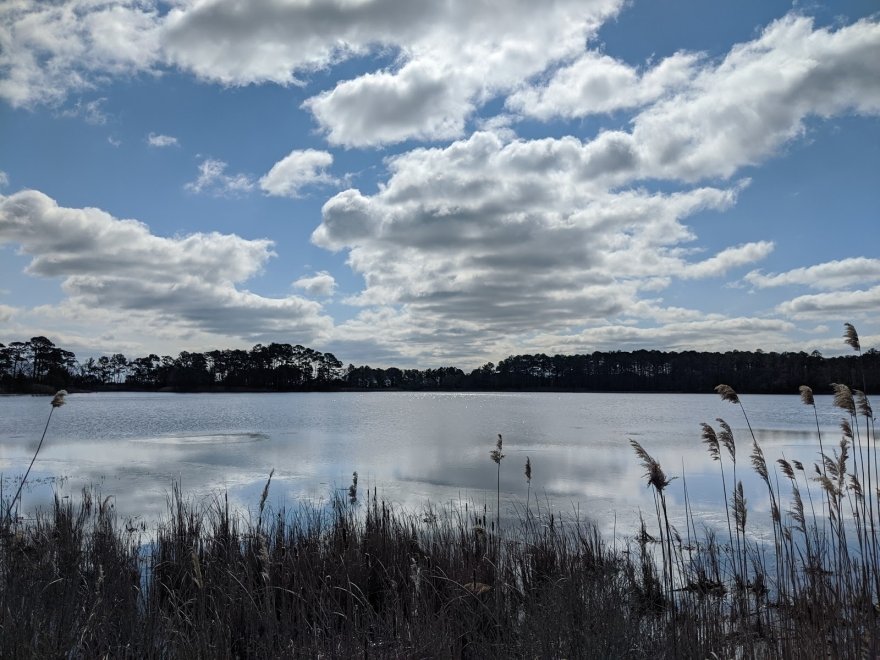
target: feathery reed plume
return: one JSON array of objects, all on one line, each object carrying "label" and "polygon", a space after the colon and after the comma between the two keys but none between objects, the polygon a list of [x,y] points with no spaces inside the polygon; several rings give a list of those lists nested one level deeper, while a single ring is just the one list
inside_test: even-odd
[{"label": "feathery reed plume", "polygon": [[357,471],[354,471],[352,475],[352,483],[349,487],[348,492],[349,499],[351,504],[355,504],[357,501],[358,477]]},{"label": "feathery reed plume", "polygon": [[11,500],[7,508],[5,518],[8,519],[11,514],[12,508],[20,495],[31,470],[44,441],[51,417],[55,409],[65,405],[65,398],[69,393],[63,389],[56,392],[51,402],[51,407],[44,430],[33,457],[23,477],[15,494]]},{"label": "feathery reed plume", "polygon": [[498,434],[496,443],[496,447],[490,451],[490,457],[496,464],[500,464],[501,460],[506,456],[502,452],[502,435]]},{"label": "feathery reed plume", "polygon": [[647,477],[648,485],[654,487],[658,492],[662,492],[672,481],[667,478],[658,461],[651,457],[641,445],[636,440],[630,439],[630,443],[638,457],[642,461],[642,465],[646,470],[645,477]]},{"label": "feathery reed plume", "polygon": [[747,516],[747,502],[744,496],[742,482],[739,481],[734,491],[734,501],[733,506],[735,523],[741,534],[744,534]]},{"label": "feathery reed plume", "polygon": [[844,323],[845,331],[843,336],[846,344],[853,348],[854,351],[860,352],[860,343],[858,333],[852,324],[848,323]]},{"label": "feathery reed plume", "polygon": [[505,456],[502,452],[502,445],[503,441],[501,433],[497,435],[496,447],[490,451],[491,460],[497,464],[497,479],[496,494],[497,498],[496,505],[496,529],[500,530],[500,465],[501,461]]},{"label": "feathery reed plume", "polygon": [[769,485],[769,473],[763,451],[757,443],[753,441],[753,447],[750,457],[753,468],[765,483]]},{"label": "feathery reed plume", "polygon": [[673,588],[673,572],[672,563],[673,559],[672,546],[672,539],[664,491],[671,481],[665,474],[660,465],[636,440],[630,439],[630,443],[646,471],[648,486],[654,488],[654,493],[656,512],[661,535],[661,547],[663,558],[663,571],[668,590],[671,594]]},{"label": "feathery reed plume", "polygon": [[784,475],[791,480],[794,480],[795,478],[794,472],[792,466],[788,461],[783,458],[777,459],[777,461]]},{"label": "feathery reed plume", "polygon": [[532,470],[529,456],[527,458],[525,465],[524,475],[529,483],[530,484],[532,477]]},{"label": "feathery reed plume", "polygon": [[260,499],[259,506],[258,529],[261,527],[262,521],[262,517],[267,499],[271,482],[272,477],[274,474],[274,467],[270,472],[266,483],[264,486]]},{"label": "feathery reed plume", "polygon": [[702,431],[701,437],[703,442],[707,445],[708,452],[711,458],[716,461],[720,461],[721,460],[719,443],[717,435],[714,429],[708,423],[701,423]]},{"label": "feathery reed plume", "polygon": [[856,415],[856,410],[852,392],[846,384],[832,383],[831,386],[834,390],[833,405],[847,411],[852,415]]},{"label": "feathery reed plume", "polygon": [[800,396],[802,401],[805,405],[814,406],[815,404],[812,388],[802,384],[799,388]]},{"label": "feathery reed plume", "polygon": [[873,419],[873,411],[866,395],[862,390],[854,390],[853,392],[858,413],[869,419]]},{"label": "feathery reed plume", "polygon": [[714,388],[716,393],[717,393],[721,396],[722,400],[730,402],[734,404],[739,404],[740,402],[739,398],[735,390],[727,384],[719,384]]},{"label": "feathery reed plume", "polygon": [[718,435],[718,438],[728,451],[733,462],[736,462],[736,449],[733,434],[730,426],[722,418],[717,418],[716,420],[719,424],[722,430]]}]

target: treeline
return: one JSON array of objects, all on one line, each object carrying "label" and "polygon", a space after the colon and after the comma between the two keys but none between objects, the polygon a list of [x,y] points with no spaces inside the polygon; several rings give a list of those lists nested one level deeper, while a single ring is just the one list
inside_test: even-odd
[{"label": "treeline", "polygon": [[57,388],[173,390],[238,390],[300,391],[354,389],[394,389],[409,390],[710,392],[717,383],[728,383],[740,392],[765,393],[790,393],[806,383],[819,392],[830,391],[829,383],[842,382],[880,391],[880,352],[873,348],[859,355],[825,358],[820,353],[744,351],[713,352],[615,351],[576,355],[513,355],[495,364],[490,362],[468,373],[454,366],[422,370],[345,365],[332,354],[285,343],[258,344],[249,350],[231,349],[181,353],[176,357],[154,355],[130,359],[121,353],[78,361],[74,353],[59,347],[45,337],[37,337],[0,346],[0,390],[8,392],[23,392]]}]

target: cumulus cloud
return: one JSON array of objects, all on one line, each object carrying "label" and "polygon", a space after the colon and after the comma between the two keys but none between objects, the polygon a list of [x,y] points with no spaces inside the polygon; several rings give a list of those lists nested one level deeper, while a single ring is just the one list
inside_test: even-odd
[{"label": "cumulus cloud", "polygon": [[158,148],[162,148],[176,146],[180,146],[177,138],[172,136],[150,132],[146,139],[149,146]]},{"label": "cumulus cloud", "polygon": [[293,284],[294,287],[304,290],[307,293],[314,296],[332,296],[337,286],[337,284],[333,276],[326,271],[318,271],[312,276],[299,278]]},{"label": "cumulus cloud", "polygon": [[[669,67],[676,75],[659,76],[663,84],[654,84],[652,94],[660,99],[634,116],[632,131],[601,134],[595,148],[604,148],[620,167],[620,174],[631,180],[648,178],[694,181],[712,177],[728,177],[744,166],[757,164],[804,131],[804,120],[809,116],[828,117],[848,112],[876,115],[880,112],[880,80],[872,63],[880,60],[880,23],[867,18],[835,31],[826,28],[814,29],[812,19],[792,14],[770,24],[756,40],[734,46],[720,62],[698,65],[682,54],[672,57],[679,62]],[[590,96],[616,75],[624,82],[621,93],[626,98],[637,96],[632,90],[644,90],[649,72],[641,78],[621,64],[587,54],[584,61],[596,60],[599,83],[580,91],[584,102],[578,110],[577,90],[568,90],[568,97],[559,86],[570,78],[590,76],[576,67],[562,70],[544,89],[533,88],[512,96],[511,105],[540,117],[584,115],[609,109]],[[658,90],[679,88],[675,93],[660,98]],[[612,97],[609,103],[618,108],[625,102]],[[689,70],[696,66],[690,80],[685,82]]]},{"label": "cumulus cloud", "polygon": [[231,85],[270,81],[282,84],[297,84],[301,75],[351,57],[390,50],[398,55],[392,66],[345,81],[306,102],[331,143],[358,146],[397,142],[410,138],[439,139],[461,136],[467,118],[487,99],[510,90],[530,76],[541,72],[552,62],[579,54],[586,38],[623,5],[620,0],[558,0],[537,4],[524,0],[510,1],[500,8],[495,2],[466,0],[443,2],[400,0],[370,0],[354,3],[281,3],[264,0],[246,3],[221,0],[172,8],[162,34],[169,60],[203,78]]},{"label": "cumulus cloud", "polygon": [[782,303],[777,308],[779,312],[797,318],[827,318],[831,316],[839,316],[852,320],[855,316],[870,312],[875,313],[880,305],[880,285],[864,290],[840,291],[825,293],[803,295]]},{"label": "cumulus cloud", "polygon": [[[616,317],[631,309],[643,291],[665,286],[671,277],[709,277],[765,255],[770,244],[752,244],[728,250],[705,262],[692,265],[681,245],[696,238],[681,220],[701,210],[724,209],[734,202],[738,189],[700,188],[669,194],[632,190],[613,192],[601,184],[603,168],[594,168],[592,145],[572,138],[506,142],[493,133],[479,133],[445,148],[419,149],[388,160],[391,176],[373,196],[347,189],[324,204],[321,224],[313,234],[313,243],[332,250],[348,250],[348,264],[365,278],[366,288],[348,302],[383,309],[399,309],[409,334],[402,339],[403,327],[389,328],[382,335],[399,337],[410,347],[442,344],[444,337],[459,350],[551,328],[583,326]],[[355,320],[344,327],[354,333],[359,326]]]},{"label": "cumulus cloud", "polygon": [[62,3],[50,3],[31,0],[17,0],[0,4],[0,69],[4,74],[0,79],[0,97],[15,107],[29,106],[39,103],[59,103],[71,92],[91,89],[107,75],[127,75],[153,69],[159,58],[158,14],[153,2],[141,0],[108,0],[102,3],[91,0],[68,0]]},{"label": "cumulus cloud", "polygon": [[556,70],[545,84],[528,86],[515,92],[506,101],[507,107],[523,114],[545,120],[555,117],[579,117],[645,105],[686,86],[692,79],[701,56],[690,53],[678,53],[641,72],[621,61],[594,51],[588,51],[571,64]]},{"label": "cumulus cloud", "polygon": [[206,158],[198,167],[199,173],[196,180],[185,184],[184,189],[194,193],[203,193],[222,197],[226,196],[233,197],[249,192],[254,188],[255,183],[251,177],[242,173],[231,175],[225,174],[228,164],[221,160]]},{"label": "cumulus cloud", "polygon": [[61,208],[55,201],[38,191],[23,191],[0,199],[0,243],[17,245],[21,253],[32,257],[25,271],[30,275],[62,278],[62,286],[69,299],[69,308],[134,313],[222,336],[256,339],[284,337],[308,341],[333,325],[317,303],[298,296],[268,298],[239,287],[259,272],[273,254],[271,240],[246,240],[235,235],[212,233],[170,238],[155,236],[144,223],[116,218],[98,208]]},{"label": "cumulus cloud", "polygon": [[268,173],[259,180],[259,187],[269,195],[295,198],[300,196],[301,189],[309,185],[333,183],[334,179],[326,170],[333,163],[333,157],[329,152],[310,149],[293,151],[273,166]]},{"label": "cumulus cloud", "polygon": [[765,288],[796,285],[804,285],[814,289],[834,290],[850,286],[868,284],[880,280],[880,259],[859,257],[827,262],[813,266],[797,268],[781,273],[765,274],[757,270],[750,271],[743,279],[757,288]]}]

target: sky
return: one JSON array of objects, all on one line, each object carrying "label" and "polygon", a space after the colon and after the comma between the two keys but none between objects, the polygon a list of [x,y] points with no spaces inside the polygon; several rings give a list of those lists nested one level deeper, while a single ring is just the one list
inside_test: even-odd
[{"label": "sky", "polygon": [[400,367],[450,365],[470,368],[518,353],[579,353],[600,350],[751,350],[844,352],[843,322],[855,324],[865,349],[880,346],[880,12],[875,0],[815,2],[669,0],[170,0],[5,0],[0,6],[0,343],[43,335],[80,356],[122,352],[131,357],[287,342],[332,352],[345,363]]}]

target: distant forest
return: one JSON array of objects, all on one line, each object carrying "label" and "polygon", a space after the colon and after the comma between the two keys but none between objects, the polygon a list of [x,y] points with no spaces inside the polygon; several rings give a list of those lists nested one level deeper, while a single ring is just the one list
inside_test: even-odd
[{"label": "distant forest", "polygon": [[809,385],[818,393],[830,391],[829,383],[840,382],[876,393],[880,388],[880,352],[873,348],[860,355],[825,358],[820,353],[744,351],[712,352],[668,352],[652,350],[598,352],[576,355],[516,355],[467,372],[453,366],[422,370],[345,365],[332,354],[285,343],[256,344],[251,350],[233,349],[181,353],[176,357],[154,355],[130,359],[121,353],[82,360],[44,337],[35,337],[0,346],[0,391],[8,393],[50,391],[61,388],[85,390],[243,391],[385,390],[683,392],[709,393],[719,383],[729,384],[740,393],[795,393],[801,384]]}]

